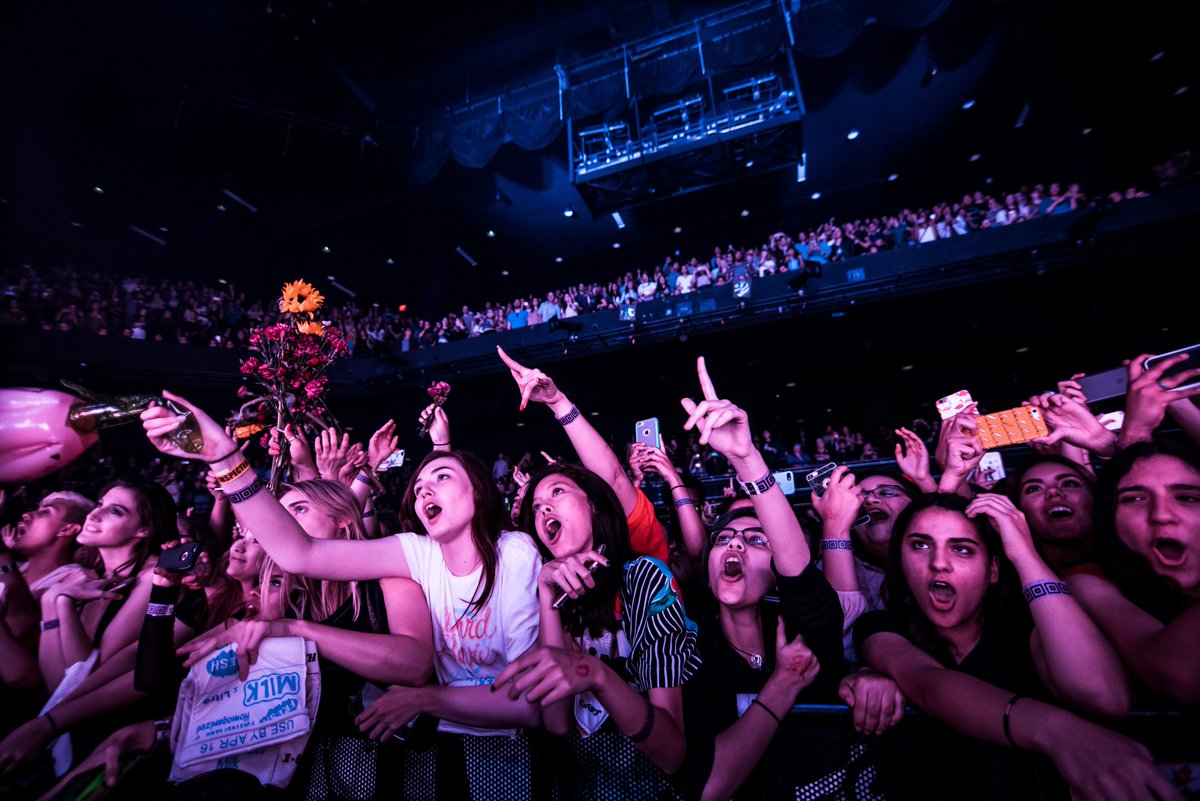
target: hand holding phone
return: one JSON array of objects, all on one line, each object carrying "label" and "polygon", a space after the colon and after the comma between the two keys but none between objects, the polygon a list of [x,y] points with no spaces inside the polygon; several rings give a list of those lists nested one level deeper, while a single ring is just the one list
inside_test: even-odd
[{"label": "hand holding phone", "polygon": [[805,478],[815,496],[819,497],[823,496],[827,489],[833,472],[837,469],[838,465],[834,462],[828,462],[815,470],[807,474]]},{"label": "hand holding phone", "polygon": [[187,572],[194,568],[200,553],[200,545],[196,542],[185,542],[165,550],[160,555],[155,566],[173,572]]}]

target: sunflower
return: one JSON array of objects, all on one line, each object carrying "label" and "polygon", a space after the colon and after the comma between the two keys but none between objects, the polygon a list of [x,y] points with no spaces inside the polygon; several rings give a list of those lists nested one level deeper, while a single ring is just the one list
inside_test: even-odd
[{"label": "sunflower", "polygon": [[311,285],[301,279],[283,286],[280,302],[280,312],[295,313],[305,313],[314,312],[320,308],[324,301],[324,297]]},{"label": "sunflower", "polygon": [[323,335],[324,331],[322,323],[315,321],[301,322],[297,323],[297,331],[302,334],[319,336]]}]

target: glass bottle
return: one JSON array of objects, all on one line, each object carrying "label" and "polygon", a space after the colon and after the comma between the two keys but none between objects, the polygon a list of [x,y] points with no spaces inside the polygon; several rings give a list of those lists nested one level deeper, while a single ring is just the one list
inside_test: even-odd
[{"label": "glass bottle", "polygon": [[90,433],[137,420],[141,412],[155,403],[162,405],[175,414],[186,416],[180,425],[165,436],[185,453],[198,454],[203,450],[204,442],[194,415],[173,402],[154,395],[129,395],[113,396],[101,395],[76,384],[62,380],[64,386],[82,396],[88,402],[73,406],[67,416],[67,425],[82,433]]}]

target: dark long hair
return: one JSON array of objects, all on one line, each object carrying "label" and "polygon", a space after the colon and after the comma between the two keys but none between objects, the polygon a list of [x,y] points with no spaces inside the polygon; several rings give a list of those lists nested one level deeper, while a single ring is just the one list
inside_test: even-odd
[{"label": "dark long hair", "polygon": [[133,511],[139,522],[147,531],[147,536],[136,541],[132,557],[124,563],[114,568],[108,577],[127,576],[138,573],[152,554],[158,554],[164,542],[178,537],[176,504],[168,492],[160,484],[126,479],[118,479],[104,487],[98,497],[102,497],[112,489],[120,487],[129,490],[135,499]]},{"label": "dark long hair", "polygon": [[472,615],[487,603],[493,590],[499,561],[498,540],[507,523],[501,499],[490,469],[472,453],[458,449],[449,451],[432,451],[416,467],[403,495],[399,512],[404,529],[424,535],[428,534],[421,519],[416,513],[415,483],[421,471],[435,459],[450,458],[461,466],[472,488],[475,512],[471,522],[471,537],[483,565],[483,581],[474,598],[470,600],[467,613]]},{"label": "dark long hair", "polygon": [[983,602],[984,619],[1007,606],[1013,596],[1017,582],[1015,573],[1003,550],[1002,539],[983,514],[972,518],[965,516],[969,500],[958,494],[937,492],[918,496],[897,516],[889,544],[888,561],[885,574],[884,597],[888,607],[900,620],[909,638],[922,649],[931,653],[943,647],[934,627],[921,610],[903,572],[902,561],[903,540],[916,514],[928,509],[941,509],[961,514],[966,522],[974,528],[982,543],[989,559],[996,558],[1000,567],[998,581],[988,587]]},{"label": "dark long hair", "polygon": [[593,549],[604,545],[609,567],[597,569],[593,575],[596,585],[580,598],[568,600],[561,611],[571,636],[580,637],[585,629],[597,637],[604,631],[616,631],[619,627],[615,615],[615,600],[623,587],[625,563],[635,558],[630,543],[627,521],[620,502],[612,488],[596,474],[578,465],[556,463],[536,469],[526,487],[525,500],[519,518],[520,527],[531,534],[544,558],[552,558],[552,554],[536,534],[532,498],[537,486],[551,476],[561,475],[575,482],[588,498],[591,510]]},{"label": "dark long hair", "polygon": [[1101,477],[1095,515],[1097,535],[1096,552],[1104,572],[1115,582],[1125,596],[1142,609],[1163,622],[1171,620],[1189,606],[1182,587],[1171,578],[1158,575],[1145,557],[1124,545],[1117,535],[1115,524],[1118,485],[1121,479],[1131,471],[1137,461],[1159,455],[1178,458],[1200,474],[1200,450],[1162,438],[1157,440],[1136,443],[1122,450],[1107,466]]}]

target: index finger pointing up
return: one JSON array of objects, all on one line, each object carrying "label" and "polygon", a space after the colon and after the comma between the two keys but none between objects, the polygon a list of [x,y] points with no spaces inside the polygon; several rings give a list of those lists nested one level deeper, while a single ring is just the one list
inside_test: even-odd
[{"label": "index finger pointing up", "polygon": [[700,383],[702,389],[703,395],[706,400],[715,400],[719,399],[706,367],[705,358],[702,356],[697,359],[697,366]]},{"label": "index finger pointing up", "polygon": [[511,370],[522,373],[526,371],[525,367],[513,359],[504,351],[502,347],[497,346],[497,350],[498,354],[502,360]]}]

